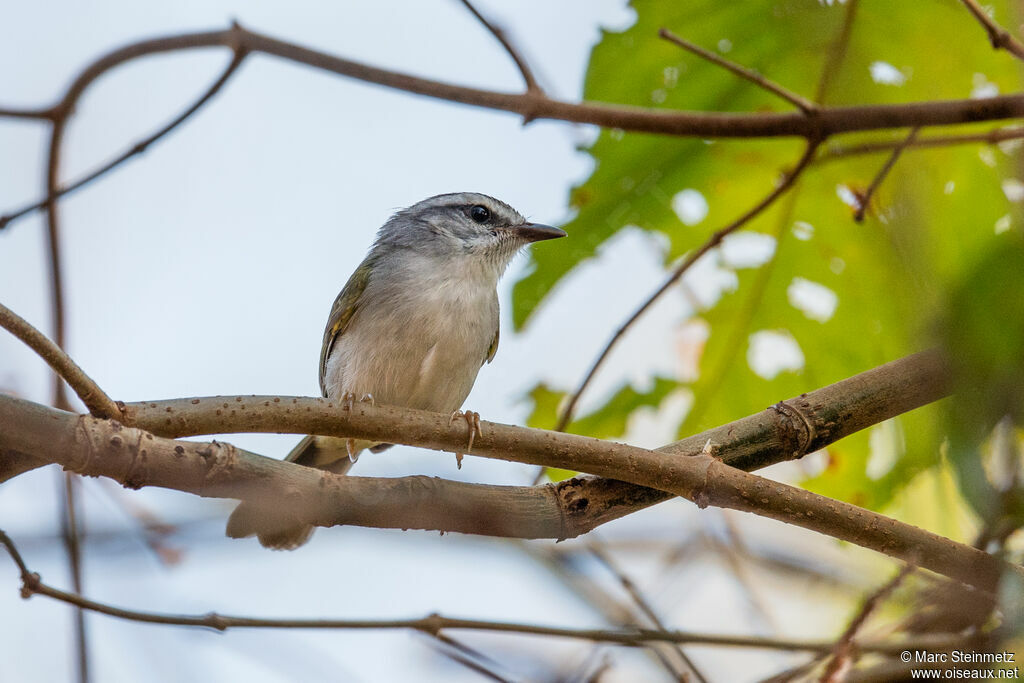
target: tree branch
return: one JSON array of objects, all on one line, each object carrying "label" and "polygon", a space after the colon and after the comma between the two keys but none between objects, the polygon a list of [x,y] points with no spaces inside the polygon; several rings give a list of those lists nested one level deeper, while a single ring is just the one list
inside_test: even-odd
[{"label": "tree branch", "polygon": [[[792,651],[831,652],[832,642],[822,641],[709,635],[672,630],[666,631],[647,629],[575,629],[506,622],[451,618],[435,614],[418,619],[367,620],[309,619],[269,619],[224,615],[213,612],[200,615],[184,615],[144,612],[116,607],[52,587],[44,583],[39,575],[30,570],[11,538],[0,529],[0,541],[18,567],[23,585],[21,592],[23,599],[38,594],[92,611],[121,619],[146,623],[207,628],[223,631],[232,628],[282,628],[363,630],[378,629],[410,629],[433,635],[450,630],[466,630],[562,637],[640,647],[650,642],[663,642]],[[862,651],[895,654],[909,648],[934,651],[956,646],[964,640],[944,637],[917,639],[913,641],[887,643],[883,642],[860,644]]]},{"label": "tree branch", "polygon": [[[42,199],[0,217],[0,229],[5,228],[7,224],[44,207],[58,198],[72,193],[98,179],[132,158],[142,154],[153,144],[171,132],[193,115],[215,96],[220,91],[244,60],[245,52],[238,49],[221,75],[199,98],[166,125],[147,137],[137,142],[124,152],[83,177],[69,184],[59,187],[55,193],[48,195]],[[73,110],[69,103],[59,109],[62,117],[67,117]]]},{"label": "tree branch", "polygon": [[752,70],[725,59],[678,36],[666,28],[660,28],[658,36],[718,66],[723,68],[792,104],[808,115],[816,113],[819,109],[818,105],[770,80]]},{"label": "tree branch", "polygon": [[29,323],[2,304],[0,304],[0,325],[36,352],[61,378],[69,384],[93,416],[108,418],[121,418],[121,412],[117,405],[103,391],[63,350]]},{"label": "tree branch", "polygon": [[151,54],[216,47],[267,54],[361,81],[452,102],[515,113],[529,120],[541,118],[589,124],[632,131],[701,138],[794,136],[820,140],[839,133],[918,126],[938,126],[1024,117],[1024,94],[1004,95],[983,99],[947,100],[890,105],[871,105],[847,107],[821,107],[813,118],[801,112],[740,114],[713,112],[694,112],[589,102],[572,103],[553,99],[536,92],[517,94],[466,87],[367,65],[262,35],[235,25],[228,30],[182,34],[136,42],[110,52],[92,63],[78,75],[59,103],[47,109],[4,109],[0,114],[39,118],[67,118],[71,105],[96,78],[123,63]]},{"label": "tree branch", "polygon": [[506,36],[504,31],[481,14],[469,0],[461,0],[462,3],[473,16],[485,27],[500,44],[516,65],[523,79],[528,93],[544,94],[524,57]]},{"label": "tree branch", "polygon": [[894,577],[874,592],[865,600],[836,643],[831,654],[831,658],[821,678],[822,682],[833,683],[839,683],[845,679],[844,672],[853,665],[858,655],[859,645],[853,641],[855,636],[871,614],[891,595],[916,568],[913,564],[906,564]]},{"label": "tree branch", "polygon": [[[516,523],[536,524],[529,509],[525,518],[514,519],[511,510],[489,520],[463,516],[481,496],[497,495],[501,489],[413,477],[386,479],[340,476],[248,453],[228,444],[175,441],[114,422],[58,411],[20,399],[0,396],[0,449],[29,454],[83,474],[111,477],[132,488],[154,485],[206,496],[262,501],[287,499],[287,514],[276,509],[273,520],[282,523],[308,522],[322,527],[343,523],[382,527],[435,528],[498,535],[523,536]],[[666,457],[664,453],[579,436],[486,422],[470,453],[483,457],[580,470],[685,497],[703,507],[711,505],[750,512],[826,534],[904,560],[989,591],[1009,564],[978,550],[872,512],[728,467],[705,450],[693,457]],[[326,399],[237,396],[150,402],[148,416],[174,433],[290,432],[394,442],[447,451],[464,450],[466,435],[461,424],[449,424],[448,416],[391,406],[337,405]],[[794,449],[826,439],[831,427],[826,423],[823,436],[806,421],[804,430],[790,437]],[[778,412],[795,411],[803,422],[813,407],[801,401],[776,405]],[[743,450],[749,446],[740,433],[714,446]],[[464,497],[439,502],[437,494],[460,489]]]},{"label": "tree branch", "polygon": [[1004,49],[1019,59],[1024,60],[1024,44],[1015,38],[1004,28],[995,22],[975,0],[961,0],[962,3],[982,26],[985,30],[994,49]]},{"label": "tree branch", "polygon": [[1012,126],[1013,127],[998,128],[979,133],[917,137],[907,145],[905,136],[899,139],[875,141],[846,145],[831,145],[815,158],[815,164],[837,160],[860,155],[888,152],[905,145],[907,150],[944,147],[967,144],[996,144],[1006,141],[1024,139],[1024,127]]},{"label": "tree branch", "polygon": [[48,121],[52,120],[52,109],[28,109],[0,107],[0,118],[11,118],[30,119]]},{"label": "tree branch", "polygon": [[863,221],[864,216],[870,205],[872,197],[885,179],[907,146],[913,143],[920,129],[915,126],[909,133],[902,142],[893,149],[890,157],[874,177],[868,188],[858,202],[858,207],[854,215],[854,220],[859,223]]}]

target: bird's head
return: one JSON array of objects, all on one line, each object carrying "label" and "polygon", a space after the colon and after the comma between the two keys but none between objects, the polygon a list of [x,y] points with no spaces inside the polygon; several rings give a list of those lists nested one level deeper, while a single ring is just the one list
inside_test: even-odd
[{"label": "bird's head", "polygon": [[467,260],[491,267],[498,273],[504,270],[518,250],[529,243],[566,236],[564,231],[554,227],[530,222],[508,204],[489,196],[477,193],[453,193],[434,196],[398,212],[381,227],[377,239],[377,248],[394,249],[409,249],[421,255],[445,261],[454,260]]}]

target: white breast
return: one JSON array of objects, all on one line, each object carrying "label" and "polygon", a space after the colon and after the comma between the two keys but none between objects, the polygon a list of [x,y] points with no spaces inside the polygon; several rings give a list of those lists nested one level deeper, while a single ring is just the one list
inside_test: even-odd
[{"label": "white breast", "polygon": [[440,269],[427,261],[402,263],[402,279],[371,278],[360,305],[345,332],[335,342],[327,362],[325,381],[328,396],[336,398],[347,392],[372,394],[377,402],[442,412],[452,412],[460,407],[471,389],[497,329],[498,305],[495,289],[497,274],[461,270],[456,263]]}]

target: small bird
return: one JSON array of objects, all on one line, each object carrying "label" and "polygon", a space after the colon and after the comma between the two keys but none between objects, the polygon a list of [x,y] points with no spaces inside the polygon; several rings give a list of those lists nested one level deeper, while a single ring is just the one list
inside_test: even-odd
[{"label": "small bird", "polygon": [[[458,410],[468,395],[483,364],[493,360],[499,341],[499,307],[496,284],[516,253],[528,243],[566,236],[562,229],[530,222],[506,203],[479,193],[456,193],[433,196],[393,215],[380,229],[371,248],[335,300],[324,333],[319,369],[322,396],[341,401],[364,400],[461,416],[467,420],[471,448],[474,432],[479,433],[479,415]],[[229,518],[226,534],[236,539],[256,534],[261,544],[271,549],[294,549],[307,541],[314,527],[288,518],[288,512],[242,501]],[[362,450],[380,451],[391,446],[367,441],[307,435],[287,456],[287,461],[344,474]]]}]

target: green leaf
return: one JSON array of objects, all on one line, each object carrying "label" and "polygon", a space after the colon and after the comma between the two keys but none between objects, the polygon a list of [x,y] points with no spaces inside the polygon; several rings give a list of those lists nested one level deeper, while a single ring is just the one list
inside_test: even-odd
[{"label": "green leaf", "polygon": [[[864,191],[887,159],[887,153],[844,157],[814,164],[787,197],[743,228],[775,237],[777,249],[767,263],[757,268],[722,266],[735,272],[739,286],[699,313],[711,327],[697,380],[691,384],[695,404],[678,431],[685,435],[753,413],[780,400],[847,377],[933,344],[950,290],[981,257],[1007,240],[996,232],[1019,229],[1022,215],[1000,186],[1017,173],[1019,153],[1009,145],[1001,147],[966,146],[907,150],[878,191],[866,222],[857,224],[839,194]],[[821,75],[847,17],[854,14],[844,58],[830,78],[825,100],[830,104],[892,103],[962,97],[987,91],[1014,92],[1021,86],[1016,62],[1007,54],[990,49],[983,32],[957,1],[922,4],[863,0],[856,8],[816,0],[664,3],[636,1],[637,23],[622,32],[605,32],[592,53],[585,84],[586,99],[635,105],[710,111],[780,111],[793,107],[765,91],[656,37],[661,26],[753,69],[811,99],[819,90]],[[666,263],[704,242],[710,234],[761,200],[802,153],[800,140],[706,141],[604,130],[587,152],[596,162],[591,176],[570,192],[569,207],[574,213],[563,248],[532,253],[533,267],[514,287],[515,326],[522,327],[556,284],[624,227],[633,226],[667,236]],[[818,492],[872,507],[881,507],[916,475],[935,466],[948,428],[945,411],[932,406],[898,418],[893,427],[895,456],[888,471],[869,473],[870,434],[857,434],[829,448],[830,468],[806,484]],[[796,346],[804,362],[777,372],[755,372],[749,361],[753,341],[769,338]],[[598,411],[602,418],[573,427],[611,433],[624,424],[635,406],[617,395]],[[709,202],[706,219],[686,226],[672,208],[672,198],[685,189],[698,190]],[[835,297],[835,308],[827,314],[811,310],[796,292],[809,289]],[[829,145],[899,139],[907,131],[846,136]],[[1012,17],[1006,0],[994,5],[996,16]],[[977,127],[942,128],[941,133],[976,132]],[[888,71],[890,83],[876,75]]]}]

